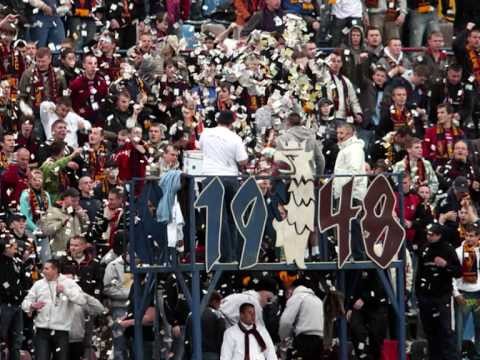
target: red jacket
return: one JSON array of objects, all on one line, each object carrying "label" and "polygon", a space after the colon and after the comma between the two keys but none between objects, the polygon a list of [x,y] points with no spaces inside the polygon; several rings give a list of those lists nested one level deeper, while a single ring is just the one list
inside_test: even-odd
[{"label": "red jacket", "polygon": [[108,87],[105,80],[97,73],[94,79],[90,80],[84,75],[80,75],[70,83],[72,106],[75,112],[95,125],[101,125],[100,120],[101,109],[108,93]]},{"label": "red jacket", "polygon": [[[404,219],[413,222],[415,219],[415,215],[417,207],[421,202],[421,198],[417,193],[413,192],[408,192],[410,193],[404,194]],[[406,237],[407,241],[413,241],[415,234],[415,230],[413,227],[409,228],[404,227],[406,228]],[[399,198],[399,194],[395,193],[396,198],[395,211],[400,218]]]},{"label": "red jacket", "polygon": [[[443,139],[438,139],[437,132],[437,126],[429,127],[425,132],[425,136],[422,144],[423,146],[423,156],[429,161],[438,163],[439,162],[444,163],[449,160],[451,155],[448,154],[448,147],[450,142],[451,150],[451,154],[453,154],[453,146],[456,141],[464,138],[464,134],[462,130],[455,127],[452,127],[445,135]],[[451,140],[447,141],[450,136]]]},{"label": "red jacket", "polygon": [[119,170],[119,179],[125,182],[130,180],[134,177],[145,177],[146,172],[147,158],[146,154],[142,154],[137,150],[135,148],[131,142],[127,142],[118,150],[114,157],[114,158]]},{"label": "red jacket", "polygon": [[22,191],[28,188],[28,177],[25,170],[21,169],[17,164],[10,164],[5,170],[2,174],[1,179],[1,186],[2,202],[10,207],[14,207],[16,208],[19,203],[19,199]]}]

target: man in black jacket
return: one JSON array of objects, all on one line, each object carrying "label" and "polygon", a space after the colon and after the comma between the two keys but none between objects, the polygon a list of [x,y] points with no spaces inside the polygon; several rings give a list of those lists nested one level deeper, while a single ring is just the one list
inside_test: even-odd
[{"label": "man in black jacket", "polygon": [[[446,78],[439,79],[432,85],[429,109],[436,109],[439,104],[447,103],[452,105],[454,109],[454,119],[458,121],[465,130],[465,126],[471,122],[474,105],[474,99],[473,84],[464,82],[462,80],[464,74],[462,65],[457,63],[449,65]],[[437,123],[437,115],[436,111],[430,111],[430,123]]]},{"label": "man in black jacket", "polygon": [[360,272],[350,272],[347,282],[349,283],[347,295],[346,309],[347,311],[346,316],[349,323],[356,356],[360,359],[372,360],[381,358],[381,349],[384,339],[386,338],[388,326],[388,298],[376,270],[367,270]]},{"label": "man in black jacket", "polygon": [[418,270],[415,284],[421,321],[429,344],[429,360],[460,360],[460,355],[456,349],[455,337],[452,330],[451,315],[452,279],[462,277],[462,269],[454,248],[443,238],[443,228],[438,222],[427,227],[427,236],[428,244],[420,251]]},{"label": "man in black jacket", "polygon": [[69,241],[67,255],[62,257],[60,260],[60,272],[65,275],[70,275],[76,280],[78,284],[84,292],[100,300],[103,287],[103,278],[104,272],[99,262],[92,254],[94,250],[92,246],[88,244],[85,238],[81,236],[74,236]]},{"label": "man in black jacket", "polygon": [[15,241],[7,243],[0,243],[0,340],[0,348],[6,345],[10,352],[10,359],[16,360],[20,358],[20,351],[23,339],[23,312],[20,306],[22,301],[28,290],[28,281],[25,276],[25,270],[20,260],[16,258],[17,248]]}]

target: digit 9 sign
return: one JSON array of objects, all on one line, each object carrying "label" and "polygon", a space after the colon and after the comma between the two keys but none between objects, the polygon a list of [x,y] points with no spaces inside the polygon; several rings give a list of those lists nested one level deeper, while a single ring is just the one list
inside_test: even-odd
[{"label": "digit 9 sign", "polygon": [[[281,221],[274,220],[273,225],[277,232],[277,246],[284,247],[287,263],[295,263],[300,268],[304,268],[304,250],[315,225],[321,233],[331,229],[335,230],[338,249],[338,265],[341,269],[351,255],[351,223],[356,219],[360,222],[362,237],[367,256],[381,268],[387,268],[396,257],[405,239],[405,230],[394,215],[394,211],[396,198],[392,188],[385,176],[379,175],[370,184],[361,206],[352,206],[353,178],[343,186],[338,201],[338,206],[334,210],[333,199],[332,178],[320,188],[317,202],[313,193],[309,197],[307,192],[314,191],[309,179],[298,179],[292,178],[290,188],[290,201],[286,205],[287,217]],[[228,209],[224,199],[225,189],[221,181],[217,176],[204,188],[195,204],[195,208],[206,208],[206,265],[207,271],[211,271],[214,265],[218,263],[221,256],[221,228],[226,211],[231,211],[238,231],[244,242],[238,269],[247,269],[256,266],[268,215],[267,205],[259,187],[253,176],[244,182],[237,192]],[[301,189],[301,196],[293,196],[292,188]],[[313,206],[317,206],[317,221],[314,226],[314,217]],[[363,217],[357,219],[363,207]]]}]

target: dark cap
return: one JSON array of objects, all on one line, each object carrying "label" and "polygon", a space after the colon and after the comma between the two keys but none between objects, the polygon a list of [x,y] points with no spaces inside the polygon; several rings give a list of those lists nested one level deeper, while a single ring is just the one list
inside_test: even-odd
[{"label": "dark cap", "polygon": [[14,213],[10,216],[9,220],[11,224],[13,222],[16,221],[26,221],[26,216],[20,213]]},{"label": "dark cap", "polygon": [[77,189],[70,187],[64,191],[62,195],[62,199],[64,199],[66,197],[80,197],[80,193]]},{"label": "dark cap", "polygon": [[320,99],[318,103],[319,105],[319,107],[321,107],[325,105],[331,105],[329,106],[333,105],[333,102],[329,99],[324,97]]},{"label": "dark cap", "polygon": [[427,226],[427,233],[435,234],[439,235],[443,235],[443,227],[441,224],[437,223],[432,223],[428,225]]},{"label": "dark cap", "polygon": [[469,192],[469,183],[467,178],[463,176],[457,176],[453,182],[453,187],[456,192]]}]

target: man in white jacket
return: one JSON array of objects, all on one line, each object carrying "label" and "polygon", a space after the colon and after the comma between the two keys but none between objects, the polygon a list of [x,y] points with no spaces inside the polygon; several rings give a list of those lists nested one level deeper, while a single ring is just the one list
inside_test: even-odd
[{"label": "man in white jacket", "polygon": [[[354,126],[345,122],[337,126],[337,137],[338,145],[340,150],[337,156],[334,169],[334,175],[360,175],[366,173],[365,163],[364,142],[356,137]],[[362,236],[359,221],[356,219],[352,221],[351,226],[352,252],[354,259],[359,260],[365,258],[362,241]],[[352,193],[353,200],[352,201],[353,206],[360,206],[367,191],[368,178],[366,176],[354,177]],[[333,184],[334,199],[338,200],[341,195],[343,186],[350,181],[351,178],[347,176],[335,177]]]},{"label": "man in white jacket", "polygon": [[223,341],[220,360],[278,360],[273,342],[266,328],[256,323],[255,305],[248,303],[243,303],[240,307],[239,322],[225,331]]},{"label": "man in white jacket", "polygon": [[324,322],[323,303],[321,299],[316,296],[312,289],[305,286],[301,285],[301,281],[297,280],[292,285],[291,294],[287,301],[285,309],[280,318],[279,331],[280,339],[285,340],[293,335],[294,340],[293,344],[298,356],[305,360],[312,360],[319,359],[323,351],[323,326]]},{"label": "man in white jacket", "polygon": [[81,289],[75,281],[59,273],[59,262],[53,259],[46,262],[43,269],[43,274],[44,278],[36,282],[30,290],[22,303],[22,309],[27,313],[34,316],[35,334],[35,352],[37,360],[49,360],[51,355],[57,360],[68,360],[68,354],[69,332],[71,330],[74,313],[74,304],[81,305],[86,305],[86,299]]}]

